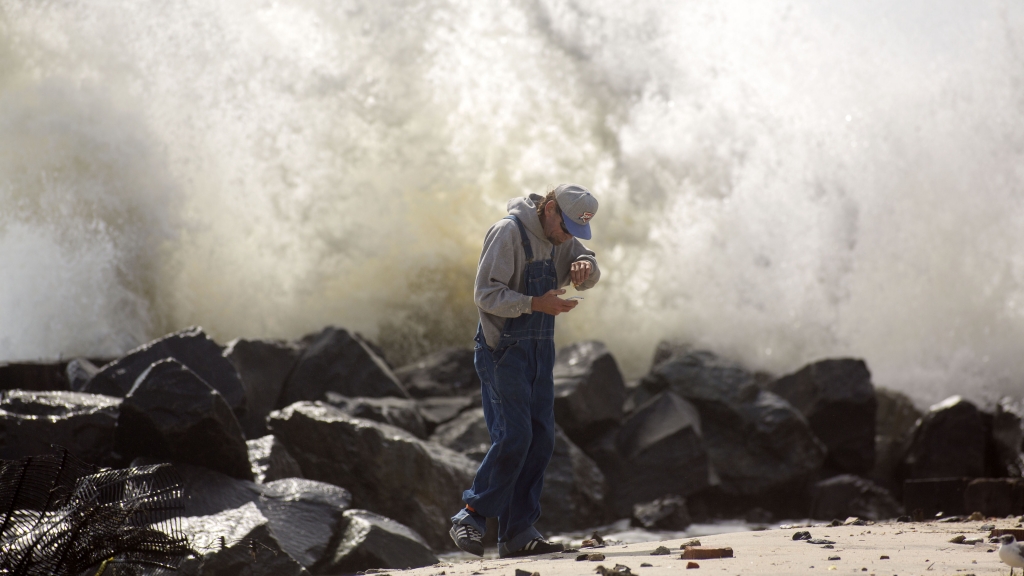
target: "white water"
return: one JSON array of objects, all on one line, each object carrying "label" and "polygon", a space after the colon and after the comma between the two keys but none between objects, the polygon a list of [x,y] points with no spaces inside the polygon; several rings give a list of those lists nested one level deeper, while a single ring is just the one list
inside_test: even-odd
[{"label": "white water", "polygon": [[297,336],[331,322],[364,331],[400,359],[442,344],[468,342],[475,324],[470,285],[482,235],[509,198],[572,180],[590,186],[603,203],[592,227],[605,278],[574,313],[559,318],[559,341],[604,339],[631,376],[645,372],[655,343],[664,336],[688,340],[770,371],[785,372],[827,355],[865,357],[879,385],[906,390],[925,404],[957,391],[979,400],[1024,390],[1024,45],[1024,9],[1013,0],[866,2],[581,2],[568,0],[380,2],[206,0],[165,3],[0,0],[0,360],[114,354],[173,329],[200,323],[222,342],[237,336]]}]

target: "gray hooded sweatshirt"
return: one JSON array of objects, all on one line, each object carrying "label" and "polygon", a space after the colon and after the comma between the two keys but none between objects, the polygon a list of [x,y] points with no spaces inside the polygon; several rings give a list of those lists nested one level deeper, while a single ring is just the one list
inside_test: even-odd
[{"label": "gray hooded sweatshirt", "polygon": [[[503,219],[491,226],[486,235],[477,271],[474,299],[479,310],[480,320],[487,345],[493,349],[498,342],[506,318],[512,318],[532,313],[532,297],[525,294],[526,289],[522,282],[526,258],[518,226],[511,220]],[[514,215],[521,221],[527,232],[535,259],[548,259],[553,245],[545,236],[536,209],[537,204],[543,201],[543,196],[532,194],[526,198],[515,198],[509,201],[507,208],[509,214]],[[574,238],[555,248],[554,261],[560,288],[571,284],[570,263],[580,260],[588,260],[592,266],[591,276],[577,288],[583,291],[596,285],[600,275],[595,253]]]}]

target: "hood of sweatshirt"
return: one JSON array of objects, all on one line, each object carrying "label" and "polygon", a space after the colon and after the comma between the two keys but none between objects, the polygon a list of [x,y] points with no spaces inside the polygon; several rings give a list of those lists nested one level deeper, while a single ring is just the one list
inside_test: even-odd
[{"label": "hood of sweatshirt", "polygon": [[515,215],[522,223],[531,236],[531,243],[535,244],[542,254],[547,254],[551,249],[551,244],[544,234],[543,228],[537,213],[537,205],[543,201],[543,196],[536,194],[531,194],[527,197],[513,198],[507,203],[507,210],[510,215]]}]

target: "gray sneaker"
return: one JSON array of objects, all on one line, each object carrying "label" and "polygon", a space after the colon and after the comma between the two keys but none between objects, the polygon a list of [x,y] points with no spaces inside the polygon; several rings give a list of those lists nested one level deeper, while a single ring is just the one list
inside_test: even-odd
[{"label": "gray sneaker", "polygon": [[483,534],[474,527],[469,525],[460,524],[453,525],[450,531],[450,536],[458,547],[465,552],[482,557],[484,554],[484,547],[482,541]]},{"label": "gray sneaker", "polygon": [[499,558],[521,557],[561,552],[565,549],[561,543],[550,543],[543,538],[539,537],[531,540],[519,550],[513,551],[509,551],[503,544],[499,544]]}]

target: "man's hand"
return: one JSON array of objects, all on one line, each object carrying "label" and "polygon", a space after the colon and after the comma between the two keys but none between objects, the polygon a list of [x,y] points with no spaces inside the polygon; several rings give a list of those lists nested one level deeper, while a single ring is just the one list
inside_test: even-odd
[{"label": "man's hand", "polygon": [[570,269],[570,273],[571,281],[574,286],[578,286],[588,279],[592,271],[592,266],[590,262],[586,260],[580,260],[572,263]]},{"label": "man's hand", "polygon": [[533,311],[538,311],[556,316],[561,313],[571,311],[577,304],[578,300],[564,300],[558,297],[566,292],[564,289],[554,289],[549,291],[542,296],[536,296],[532,298],[531,307]]}]

